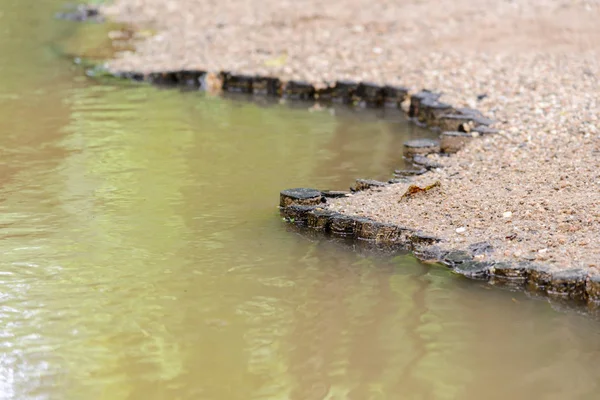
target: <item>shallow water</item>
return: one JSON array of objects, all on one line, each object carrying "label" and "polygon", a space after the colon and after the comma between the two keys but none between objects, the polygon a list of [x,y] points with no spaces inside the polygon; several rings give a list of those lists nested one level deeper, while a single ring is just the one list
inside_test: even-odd
[{"label": "shallow water", "polygon": [[56,45],[81,52],[105,47],[106,28],[55,21],[50,18],[63,1],[0,0],[0,253],[0,399],[596,399],[600,384],[599,323],[575,314],[556,311],[545,302],[462,279],[441,268],[418,263],[410,256],[387,257],[355,252],[354,248],[290,232],[276,211],[279,189],[298,186],[344,189],[357,177],[386,179],[400,163],[401,142],[424,134],[391,112],[380,118],[366,112],[308,112],[305,105],[269,105],[138,86],[100,84],[83,77],[82,71],[58,56]]}]

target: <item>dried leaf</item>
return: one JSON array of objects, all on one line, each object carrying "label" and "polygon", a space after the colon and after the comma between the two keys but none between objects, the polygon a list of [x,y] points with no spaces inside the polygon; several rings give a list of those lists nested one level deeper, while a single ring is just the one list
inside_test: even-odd
[{"label": "dried leaf", "polygon": [[416,185],[410,185],[407,190],[402,196],[399,202],[403,200],[404,199],[412,197],[420,193],[424,193],[431,190],[431,189],[442,186],[441,185],[440,183],[441,182],[437,181],[425,187],[420,187]]}]

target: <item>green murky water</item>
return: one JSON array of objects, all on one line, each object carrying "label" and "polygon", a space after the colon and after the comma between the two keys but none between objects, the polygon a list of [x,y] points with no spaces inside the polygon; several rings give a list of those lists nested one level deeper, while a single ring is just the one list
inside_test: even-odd
[{"label": "green murky water", "polygon": [[[457,278],[442,269],[417,263],[411,256],[386,258],[356,253],[350,248],[288,232],[277,213],[278,190],[288,187],[346,188],[356,177],[386,178],[399,161],[399,146],[408,137],[423,134],[392,114],[381,120],[365,112],[342,116],[279,105],[266,105],[142,87],[101,85],[86,79],[70,62],[57,56],[55,43],[85,51],[105,43],[105,28],[54,21],[52,16],[62,1],[0,0],[0,385],[0,399],[359,399],[596,399],[600,388],[598,323],[571,313],[556,312],[546,303]],[[86,40],[78,44],[76,30],[86,30]]]}]

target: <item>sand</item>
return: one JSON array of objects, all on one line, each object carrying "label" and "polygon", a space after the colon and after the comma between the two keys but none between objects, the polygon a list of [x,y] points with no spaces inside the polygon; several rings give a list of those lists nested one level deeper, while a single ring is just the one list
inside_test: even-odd
[{"label": "sand", "polygon": [[469,245],[486,240],[495,250],[485,257],[497,260],[519,260],[540,261],[558,268],[584,268],[594,273],[600,269],[600,160],[600,1],[566,0],[461,0],[453,1],[429,0],[391,1],[383,0],[284,1],[132,0],[118,0],[101,10],[111,18],[136,25],[140,29],[154,29],[158,34],[138,42],[136,52],[121,53],[107,65],[114,71],[134,70],[145,72],[190,68],[212,71],[227,70],[307,80],[316,83],[345,79],[404,85],[415,91],[425,88],[443,92],[441,102],[476,108],[495,121],[499,134],[478,139],[452,157],[434,157],[445,167],[413,179],[418,186],[440,181],[440,187],[414,198],[400,200],[408,185],[399,184],[333,201],[331,207],[346,214],[366,216],[420,230],[444,239],[442,246],[449,249],[467,249]]}]

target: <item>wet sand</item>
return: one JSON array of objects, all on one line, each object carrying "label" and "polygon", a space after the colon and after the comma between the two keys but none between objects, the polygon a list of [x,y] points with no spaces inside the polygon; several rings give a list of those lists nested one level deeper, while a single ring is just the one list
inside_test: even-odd
[{"label": "wet sand", "polygon": [[[362,215],[420,230],[444,239],[444,248],[465,249],[477,242],[488,241],[495,250],[481,259],[541,261],[557,268],[583,268],[595,274],[600,258],[600,121],[600,23],[600,2],[547,0],[499,2],[488,0],[398,2],[390,1],[272,1],[117,0],[102,11],[114,19],[135,24],[140,29],[152,29],[158,34],[139,42],[135,53],[122,53],[107,66],[114,71],[134,70],[144,72],[178,69],[225,70],[250,74],[275,75],[285,79],[304,79],[316,84],[341,79],[362,80],[407,86],[413,92],[426,88],[444,93],[440,100],[458,107],[475,107],[494,120],[499,134],[478,139],[452,157],[433,157],[445,167],[414,179],[414,184],[425,185],[439,180],[440,187],[422,195],[400,200],[408,185],[399,184],[333,201],[331,207],[349,215]],[[403,149],[398,149],[399,164]]]}]

